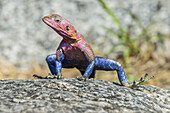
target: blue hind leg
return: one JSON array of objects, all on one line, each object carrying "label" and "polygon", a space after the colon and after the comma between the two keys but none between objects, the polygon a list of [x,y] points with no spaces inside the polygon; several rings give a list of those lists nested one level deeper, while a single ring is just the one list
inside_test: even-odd
[{"label": "blue hind leg", "polygon": [[151,78],[146,79],[148,75],[149,74],[145,74],[144,79],[142,76],[141,79],[139,81],[135,81],[131,83],[129,83],[126,75],[125,72],[122,67],[120,63],[116,61],[106,58],[100,57],[95,57],[95,65],[94,69],[97,70],[104,70],[109,71],[116,70],[118,75],[119,80],[121,84],[121,85],[126,86],[132,88],[133,88],[138,85],[149,80],[153,78],[154,76],[149,77]]},{"label": "blue hind leg", "polygon": [[127,86],[129,83],[126,75],[124,70],[123,69],[120,63],[114,60],[102,57],[95,57],[95,70],[100,70],[111,71],[116,70],[118,75],[119,80],[121,84],[122,85],[123,85]]}]

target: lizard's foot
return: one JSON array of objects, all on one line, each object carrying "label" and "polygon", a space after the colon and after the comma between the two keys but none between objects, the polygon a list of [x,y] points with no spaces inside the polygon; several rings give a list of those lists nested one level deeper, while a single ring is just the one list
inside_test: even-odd
[{"label": "lizard's foot", "polygon": [[63,78],[62,74],[58,74],[60,75],[54,75],[56,79],[63,79]]},{"label": "lizard's foot", "polygon": [[63,79],[62,75],[61,74],[59,75],[53,75],[49,73],[49,75],[45,77],[39,76],[35,74],[32,76],[39,79]]},{"label": "lizard's foot", "polygon": [[138,81],[133,80],[135,81],[131,83],[126,87],[128,87],[133,88],[140,84],[149,80],[155,77],[153,76],[152,76],[147,79],[146,79],[148,75],[147,72],[144,77],[145,78],[141,77],[142,78]]},{"label": "lizard's foot", "polygon": [[80,81],[93,81],[94,79],[94,78],[82,77],[75,77]]}]

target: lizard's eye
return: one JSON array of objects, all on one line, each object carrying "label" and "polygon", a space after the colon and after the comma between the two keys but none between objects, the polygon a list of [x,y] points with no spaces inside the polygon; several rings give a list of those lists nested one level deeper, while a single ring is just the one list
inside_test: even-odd
[{"label": "lizard's eye", "polygon": [[68,32],[70,28],[68,27],[70,26],[66,26],[66,29]]},{"label": "lizard's eye", "polygon": [[57,17],[53,20],[58,23],[59,21],[60,23],[60,18],[58,17]]}]

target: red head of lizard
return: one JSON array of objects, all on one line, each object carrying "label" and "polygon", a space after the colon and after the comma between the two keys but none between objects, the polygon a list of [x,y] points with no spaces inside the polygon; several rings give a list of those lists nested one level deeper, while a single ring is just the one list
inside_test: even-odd
[{"label": "red head of lizard", "polygon": [[56,31],[59,35],[63,37],[63,38],[66,42],[69,41],[69,42],[71,41],[73,42],[78,41],[77,37],[78,33],[72,24],[67,20],[61,17],[61,16],[57,14],[54,14],[46,16],[42,19],[44,23],[45,23]]}]

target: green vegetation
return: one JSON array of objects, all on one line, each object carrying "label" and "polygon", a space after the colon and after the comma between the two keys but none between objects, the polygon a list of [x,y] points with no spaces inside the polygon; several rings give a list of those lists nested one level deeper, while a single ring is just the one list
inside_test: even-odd
[{"label": "green vegetation", "polygon": [[[130,27],[126,28],[128,29],[123,28],[123,26],[119,20],[115,15],[114,11],[110,9],[104,0],[98,0],[101,5],[107,13],[112,19],[114,23],[118,26],[118,32],[116,32],[113,30],[109,28],[105,28],[107,31],[108,32],[120,40],[120,43],[115,45],[110,51],[111,52],[113,52],[115,49],[116,48],[121,45],[122,46],[123,44],[124,48],[123,53],[123,58],[126,65],[126,66],[130,66],[131,63],[129,58],[131,57],[129,56],[135,56],[140,55],[142,58],[145,53],[141,53],[141,49],[140,45],[143,40],[147,45],[149,49],[146,54],[147,54],[152,53],[154,49],[153,40],[155,41],[160,40],[166,37],[167,36],[161,35],[163,34],[157,33],[154,37],[150,32],[150,28],[153,23],[151,21],[151,24],[146,27],[144,27],[138,17],[134,14],[128,9],[124,8],[124,9],[131,17],[136,23],[139,28],[141,29],[141,33],[136,36],[137,37],[132,37],[132,35],[130,31]],[[153,56],[152,55],[152,54],[148,55],[146,56],[148,56],[147,59]]]}]

